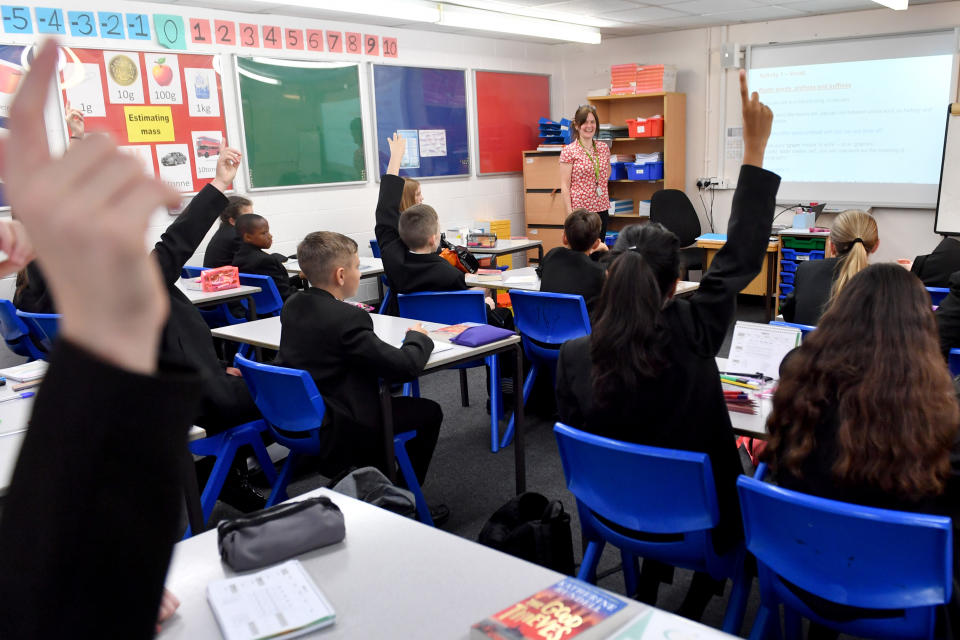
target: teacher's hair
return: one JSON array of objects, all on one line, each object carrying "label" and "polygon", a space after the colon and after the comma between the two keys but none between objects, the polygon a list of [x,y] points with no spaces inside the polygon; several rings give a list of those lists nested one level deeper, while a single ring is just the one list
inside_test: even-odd
[{"label": "teacher's hair", "polygon": [[634,242],[613,258],[603,287],[592,316],[591,353],[593,364],[593,390],[596,403],[601,407],[613,405],[625,393],[631,393],[642,381],[658,375],[666,365],[669,346],[669,335],[662,311],[672,292],[679,274],[680,261],[678,237],[658,223],[628,226],[619,237],[630,236]]},{"label": "teacher's hair", "polygon": [[919,279],[898,264],[886,263],[867,267],[849,281],[819,321],[817,329],[809,334],[784,363],[767,426],[770,438],[764,457],[775,471],[778,466],[801,478],[805,462],[817,446],[816,429],[832,409],[836,411],[835,459],[831,469],[838,486],[868,486],[912,500],[941,493],[951,472],[950,451],[960,423],[960,413],[953,384],[939,348],[937,326],[928,295]]},{"label": "teacher's hair", "polygon": [[596,108],[592,105],[580,105],[574,115],[572,126],[575,136],[579,138],[579,129],[586,121],[588,114],[593,114],[596,123],[599,127],[600,122]]},{"label": "teacher's hair", "polygon": [[876,247],[879,240],[876,220],[869,214],[863,211],[850,209],[840,213],[831,227],[830,239],[839,258],[831,291],[831,301],[835,299],[844,286],[858,273],[868,266],[868,256]]}]

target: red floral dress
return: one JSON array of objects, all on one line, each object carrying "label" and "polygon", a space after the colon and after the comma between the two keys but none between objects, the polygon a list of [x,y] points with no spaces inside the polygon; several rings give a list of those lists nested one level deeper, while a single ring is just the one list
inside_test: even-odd
[{"label": "red floral dress", "polygon": [[[560,156],[560,163],[572,164],[571,186],[570,190],[571,204],[573,209],[583,208],[589,211],[596,212],[608,211],[610,204],[609,199],[608,182],[611,172],[609,147],[603,142],[594,141],[596,152],[588,145],[585,149],[577,139],[574,142],[564,147]],[[594,158],[599,166],[599,185],[596,177]],[[597,186],[601,186],[601,194],[597,193]]]}]

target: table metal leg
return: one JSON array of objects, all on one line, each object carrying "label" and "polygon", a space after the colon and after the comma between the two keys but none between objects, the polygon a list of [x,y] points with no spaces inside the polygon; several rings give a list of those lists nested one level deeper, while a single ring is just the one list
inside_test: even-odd
[{"label": "table metal leg", "polygon": [[392,400],[389,383],[381,380],[379,384],[380,388],[380,396],[383,430],[384,470],[386,475],[391,482],[396,482],[394,443],[394,428],[392,420]]},{"label": "table metal leg", "polygon": [[193,458],[188,447],[185,442],[182,460],[182,472],[184,495],[188,521],[193,536],[205,531],[205,526],[195,466]]},{"label": "table metal leg", "polygon": [[[777,253],[767,252],[767,268],[766,303],[765,308],[768,321],[775,319],[776,301],[776,281],[775,277]],[[773,297],[773,303],[770,302]]]},{"label": "table metal leg", "polygon": [[514,451],[515,457],[516,491],[518,495],[526,491],[525,453],[524,444],[524,430],[523,373],[523,351],[519,343],[514,346],[516,357],[516,364],[513,376],[515,406],[514,411]]}]

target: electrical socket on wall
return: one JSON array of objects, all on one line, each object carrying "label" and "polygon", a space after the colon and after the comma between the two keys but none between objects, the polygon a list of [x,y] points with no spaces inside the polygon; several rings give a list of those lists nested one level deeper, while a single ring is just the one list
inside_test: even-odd
[{"label": "electrical socket on wall", "polygon": [[696,187],[701,190],[708,189],[719,190],[736,188],[734,181],[723,178],[709,177],[701,177],[697,179]]}]

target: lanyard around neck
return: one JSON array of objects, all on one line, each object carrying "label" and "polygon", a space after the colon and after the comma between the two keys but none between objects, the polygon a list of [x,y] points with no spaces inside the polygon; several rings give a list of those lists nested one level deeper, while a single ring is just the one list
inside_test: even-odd
[{"label": "lanyard around neck", "polygon": [[587,149],[580,138],[578,138],[578,143],[585,152],[589,159],[590,159],[594,169],[597,184],[600,184],[600,174],[598,153],[596,151],[596,144],[593,140],[594,152],[592,155]]}]

